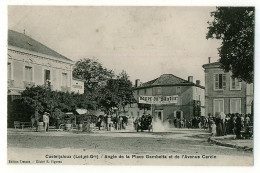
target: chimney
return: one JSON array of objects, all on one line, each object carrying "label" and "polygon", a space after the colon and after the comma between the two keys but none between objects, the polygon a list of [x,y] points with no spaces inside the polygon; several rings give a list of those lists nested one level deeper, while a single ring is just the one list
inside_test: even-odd
[{"label": "chimney", "polygon": [[193,76],[188,76],[188,82],[194,83],[193,82]]},{"label": "chimney", "polygon": [[24,28],[23,34],[25,35],[25,30]]},{"label": "chimney", "polygon": [[211,57],[208,57],[208,61],[210,65],[211,62]]},{"label": "chimney", "polygon": [[200,85],[200,80],[196,80],[196,85]]},{"label": "chimney", "polygon": [[135,82],[135,87],[138,87],[140,84],[140,79],[136,79]]}]

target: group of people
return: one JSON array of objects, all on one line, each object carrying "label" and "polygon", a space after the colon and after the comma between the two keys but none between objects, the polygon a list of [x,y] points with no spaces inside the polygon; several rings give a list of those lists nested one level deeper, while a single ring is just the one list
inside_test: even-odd
[{"label": "group of people", "polygon": [[97,120],[96,126],[101,130],[101,128],[108,130],[106,131],[111,131],[112,127],[113,128],[117,130],[120,130],[125,129],[126,125],[127,125],[128,121],[129,118],[126,116],[107,115],[101,116],[103,115],[100,115]]},{"label": "group of people", "polygon": [[171,124],[176,128],[192,128],[209,129],[210,133],[214,136],[223,136],[229,134],[235,134],[237,139],[241,139],[244,134],[247,138],[252,136],[253,117],[250,113],[245,115],[237,113],[233,114],[227,114],[227,115],[222,112],[216,112],[214,116],[213,117],[210,113],[208,117],[199,117],[197,116],[190,119],[180,118],[174,118],[173,120],[169,120],[169,124]]},{"label": "group of people", "polygon": [[[46,112],[44,112],[42,118],[43,123],[43,127],[45,132],[49,130],[49,121],[50,113]],[[36,127],[36,131],[40,130],[38,128],[38,121],[40,120],[35,120],[37,119],[33,116],[31,116],[31,121],[30,119],[31,123],[31,127]]]},{"label": "group of people", "polygon": [[[209,129],[213,137],[214,136],[224,136],[228,134],[235,134],[237,139],[241,139],[243,135],[246,135],[246,137],[251,137],[252,135],[251,129],[253,125],[253,116],[250,115],[252,114],[247,114],[245,115],[237,113],[235,114],[229,114],[225,115],[222,111],[221,113],[216,113],[215,117],[213,117],[209,116]],[[240,134],[243,130],[244,134]]]},{"label": "group of people", "polygon": [[169,120],[169,124],[173,124],[176,129],[177,128],[204,128],[205,126],[205,119],[201,117],[195,116],[197,117],[190,118],[192,119],[187,120],[184,118],[175,118],[173,119],[173,123]]},{"label": "group of people", "polygon": [[141,130],[146,130],[150,128],[152,128],[152,119],[153,119],[151,115],[150,114],[146,114],[144,113],[141,117],[137,117],[134,121],[134,127],[136,131],[138,128],[141,128]]}]

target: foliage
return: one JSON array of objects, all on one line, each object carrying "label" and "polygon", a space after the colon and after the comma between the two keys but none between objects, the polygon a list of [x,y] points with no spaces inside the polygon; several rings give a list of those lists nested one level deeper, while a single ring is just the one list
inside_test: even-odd
[{"label": "foliage", "polygon": [[98,100],[99,100],[99,104],[108,111],[112,111],[112,108],[115,107],[121,111],[125,112],[125,106],[128,104],[133,102],[134,98],[133,96],[132,85],[131,80],[130,82],[129,77],[125,71],[122,71],[117,77],[116,79],[112,79],[108,80],[106,85],[100,89],[100,94]]},{"label": "foliage", "polygon": [[246,81],[248,83],[252,83],[254,75],[254,41],[255,11],[255,7],[217,7],[216,11],[212,12],[211,14],[214,18],[213,22],[208,22],[209,26],[208,28],[207,39],[212,38],[218,39],[222,41],[221,47],[218,49],[220,58],[219,62],[222,64],[222,68],[226,71],[232,71],[233,77]]},{"label": "foliage", "polygon": [[14,121],[29,122],[31,117],[34,113],[34,109],[29,105],[25,104],[20,100],[22,99],[18,99],[11,101],[10,99],[8,102],[8,119],[7,117],[8,123],[8,127],[13,127],[13,123]]},{"label": "foliage", "polygon": [[65,112],[74,112],[78,108],[89,108],[89,103],[86,96],[84,95],[72,93],[64,92],[51,91],[50,88],[46,87],[38,86],[32,86],[34,87],[27,88],[22,92],[21,97],[20,104],[23,104],[30,113],[30,115],[35,117],[38,122],[42,116],[38,117],[34,115],[42,115],[44,111],[49,112],[50,112],[50,117],[57,120],[61,119],[61,118]]},{"label": "foliage", "polygon": [[79,61],[77,61],[73,70],[73,77],[84,80],[85,93],[88,92],[92,93],[93,92],[101,86],[105,85],[106,81],[114,76],[114,74],[112,70],[109,70],[103,67],[102,64],[95,59],[94,58],[92,59],[82,59]]}]

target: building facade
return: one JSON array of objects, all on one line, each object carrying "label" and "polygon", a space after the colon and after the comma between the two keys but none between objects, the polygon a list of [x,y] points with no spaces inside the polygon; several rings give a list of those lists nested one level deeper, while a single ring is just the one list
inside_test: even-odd
[{"label": "building facade", "polygon": [[240,113],[244,114],[251,113],[252,106],[253,100],[253,84],[248,84],[243,81],[239,81],[238,79],[232,78],[232,72],[224,72],[220,67],[221,64],[218,61],[213,63],[203,65],[205,73],[205,91],[206,115],[215,116],[216,112],[224,112],[225,114],[232,113]]},{"label": "building facade", "polygon": [[[169,104],[155,104],[150,106],[150,110],[146,110],[145,113],[153,115],[153,117],[160,119],[163,121],[167,121],[172,122],[176,118],[181,118],[190,119],[196,116],[204,116],[205,114],[204,87],[200,85],[200,81],[196,81],[196,83],[193,83],[193,77],[189,76],[188,80],[185,80],[171,74],[164,74],[160,76],[160,77],[148,82],[144,83],[140,86],[138,80],[136,81],[136,85],[134,89],[134,95],[137,101],[139,96],[171,96],[178,95],[177,103]],[[144,113],[144,109],[140,109],[140,107],[138,107],[138,103],[131,105],[128,109],[128,115],[136,117],[140,116]]]},{"label": "building facade", "polygon": [[79,79],[73,78],[71,88],[71,92],[78,93],[79,94],[83,94],[84,92],[84,81]]},{"label": "building facade", "polygon": [[[83,82],[77,81],[73,82],[72,73],[74,62],[66,57],[58,53],[26,35],[15,31],[9,30],[8,33],[8,96],[15,98],[27,87],[40,85],[44,85],[48,84],[52,90],[70,92],[73,86],[78,82],[81,86]],[[84,82],[82,87],[84,93]],[[81,88],[78,92],[82,93]]]}]

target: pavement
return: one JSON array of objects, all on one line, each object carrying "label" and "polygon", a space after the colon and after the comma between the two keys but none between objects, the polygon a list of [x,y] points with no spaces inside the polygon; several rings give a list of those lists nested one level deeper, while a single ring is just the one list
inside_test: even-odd
[{"label": "pavement", "polygon": [[208,141],[217,145],[228,147],[240,149],[246,151],[253,151],[253,139],[238,139],[234,138],[237,136],[233,135],[227,135],[225,136],[214,137],[210,137],[209,136]]},{"label": "pavement", "polygon": [[[210,165],[229,166],[248,166],[253,164],[253,154],[251,151],[241,150],[234,148],[225,146],[221,146],[208,142],[208,138],[210,135],[207,130],[201,129],[180,129],[174,128],[163,131],[143,132],[137,132],[131,129],[118,131],[94,130],[90,133],[80,132],[76,130],[70,131],[59,131],[52,129],[48,132],[35,132],[35,129],[7,129],[7,142],[8,160],[27,160],[34,164],[43,163],[40,161],[50,161],[53,159],[46,159],[47,156],[65,155],[78,157],[74,159],[54,159],[54,161],[62,161],[62,164],[102,164],[137,165],[187,165],[206,166]],[[100,159],[79,159],[80,156],[94,155]],[[117,158],[121,155],[129,155],[130,157],[137,156],[129,160]],[[179,158],[170,159],[154,158],[162,155],[168,157],[175,156]],[[112,159],[103,159],[108,156]],[[146,158],[141,159],[142,156]]]}]

